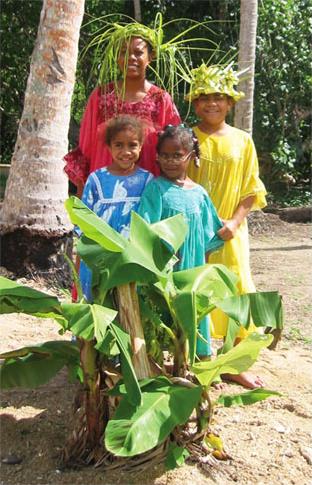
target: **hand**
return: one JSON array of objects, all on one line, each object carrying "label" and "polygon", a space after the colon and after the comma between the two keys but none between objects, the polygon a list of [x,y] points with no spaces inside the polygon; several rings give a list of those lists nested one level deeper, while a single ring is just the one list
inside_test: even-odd
[{"label": "hand", "polygon": [[230,219],[228,220],[222,220],[223,224],[223,226],[217,233],[220,238],[225,241],[227,241],[235,237],[235,235],[239,226],[239,223],[234,219]]}]

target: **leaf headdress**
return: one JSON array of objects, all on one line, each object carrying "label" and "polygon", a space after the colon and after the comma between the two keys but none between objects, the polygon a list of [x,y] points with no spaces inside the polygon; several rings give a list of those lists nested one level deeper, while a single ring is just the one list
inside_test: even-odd
[{"label": "leaf headdress", "polygon": [[[203,27],[211,33],[214,32],[208,26],[209,21],[201,23],[188,19],[179,19],[163,24],[161,13],[157,13],[152,27],[148,27],[135,21],[129,22],[130,17],[127,17],[128,22],[111,22],[106,19],[111,15],[96,19],[104,24],[96,33],[93,38],[83,51],[81,60],[91,48],[95,49],[93,65],[91,71],[97,74],[98,84],[102,86],[112,81],[116,83],[122,76],[118,67],[118,60],[122,47],[133,37],[140,37],[147,41],[153,52],[154,63],[148,67],[153,71],[159,85],[168,91],[172,96],[176,93],[179,83],[189,71],[190,57],[190,51],[195,49],[194,42],[203,41],[209,46],[205,47],[196,47],[196,49],[216,52],[217,44],[207,38],[183,38],[198,27]],[[176,22],[181,25],[181,21],[189,22],[190,26],[164,43],[164,28]],[[125,69],[127,69],[127,55]]]},{"label": "leaf headdress", "polygon": [[240,79],[242,75],[247,73],[248,69],[236,73],[233,69],[233,62],[227,65],[216,64],[208,66],[203,62],[200,67],[190,70],[188,76],[186,76],[185,81],[190,84],[190,92],[185,96],[186,100],[191,101],[198,98],[200,95],[205,94],[220,93],[228,95],[235,101],[237,101],[246,95],[242,91],[237,91],[235,87],[242,79]]}]

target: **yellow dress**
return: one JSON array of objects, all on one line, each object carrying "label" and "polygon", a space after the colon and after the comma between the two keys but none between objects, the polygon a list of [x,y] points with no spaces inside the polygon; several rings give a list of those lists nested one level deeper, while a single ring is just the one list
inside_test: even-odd
[{"label": "yellow dress", "polygon": [[[259,176],[258,160],[254,144],[249,134],[231,126],[229,133],[223,136],[208,135],[195,126],[194,131],[198,139],[200,150],[200,168],[190,164],[188,175],[196,182],[202,185],[207,191],[221,219],[230,219],[241,201],[251,195],[256,195],[251,211],[263,208],[266,204],[266,190]],[[245,219],[240,226],[234,238],[225,242],[224,246],[209,256],[209,263],[222,263],[238,275],[240,279],[238,286],[240,294],[256,291],[252,279],[249,258],[249,244],[247,220]],[[214,310],[211,315],[212,335],[216,338],[220,338],[226,335],[228,319],[226,315],[219,310]],[[246,334],[246,330],[241,328],[238,336],[242,339]]]}]

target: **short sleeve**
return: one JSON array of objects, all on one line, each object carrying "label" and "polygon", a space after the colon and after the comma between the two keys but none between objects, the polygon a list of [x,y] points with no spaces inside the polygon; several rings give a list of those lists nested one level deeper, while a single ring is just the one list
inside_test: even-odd
[{"label": "short sleeve", "polygon": [[267,192],[264,185],[259,176],[259,168],[257,155],[255,147],[253,141],[249,135],[247,135],[247,139],[244,157],[244,171],[242,184],[241,195],[240,199],[241,201],[254,194],[255,198],[253,203],[252,210],[259,210],[267,205],[265,196]]},{"label": "short sleeve", "polygon": [[160,191],[158,186],[153,180],[147,184],[143,192],[138,210],[138,214],[143,218],[149,223],[153,223],[157,222],[161,220],[162,210],[162,199]]},{"label": "short sleeve", "polygon": [[88,178],[84,187],[82,196],[81,200],[89,209],[93,210],[94,205],[98,197],[97,189],[96,185],[93,180],[94,176],[92,173]]},{"label": "short sleeve", "polygon": [[212,202],[209,197],[207,193],[204,194],[202,209],[202,218],[204,230],[205,246],[205,252],[212,252],[224,245],[224,241],[216,234],[222,227],[222,223]]}]

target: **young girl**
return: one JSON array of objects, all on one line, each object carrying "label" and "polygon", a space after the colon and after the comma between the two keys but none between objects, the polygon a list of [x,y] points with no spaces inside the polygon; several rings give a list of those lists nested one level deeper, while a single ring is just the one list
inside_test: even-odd
[{"label": "young girl", "polygon": [[[111,154],[112,162],[108,167],[102,168],[90,174],[83,191],[82,200],[85,204],[114,229],[127,238],[129,234],[130,219],[132,210],[137,211],[141,195],[145,187],[153,177],[151,173],[137,166],[144,138],[143,127],[141,121],[129,115],[121,115],[109,121],[106,128],[105,137],[106,144]],[[91,290],[92,273],[82,261],[80,267],[80,276],[83,292],[88,301],[92,301]]]},{"label": "young girl", "polygon": [[[159,36],[154,30],[136,22],[123,25],[115,23],[108,29],[106,38],[101,37],[101,42],[107,39],[108,43],[103,53],[103,59],[99,81],[100,85],[90,95],[80,128],[79,147],[72,151],[64,157],[66,162],[65,171],[70,179],[77,187],[77,195],[80,196],[84,185],[89,174],[99,168],[110,165],[112,159],[110,151],[103,141],[103,134],[106,125],[109,120],[119,114],[127,114],[135,116],[144,121],[146,128],[146,134],[140,155],[139,165],[155,174],[159,173],[155,163],[156,155],[157,132],[169,123],[180,123],[180,116],[169,94],[151,83],[146,78],[146,70],[153,58],[157,57],[156,71],[160,60],[166,49],[173,49],[169,42],[162,47],[158,42],[162,37],[162,29]],[[107,82],[108,74],[113,82]]]},{"label": "young girl", "polygon": [[[265,196],[266,192],[265,188],[259,177],[258,161],[255,148],[252,140],[248,133],[226,124],[226,117],[233,106],[244,94],[237,91],[234,86],[238,83],[238,76],[231,67],[213,66],[208,67],[204,64],[198,68],[192,71],[193,82],[188,97],[192,102],[199,122],[194,131],[199,141],[201,162],[198,171],[191,167],[188,172],[190,176],[207,190],[223,222],[223,227],[218,231],[218,235],[225,241],[225,245],[209,257],[209,263],[222,263],[238,275],[240,279],[238,286],[240,294],[256,291],[252,280],[249,259],[249,248],[247,218],[249,211],[263,208],[266,204]],[[213,335],[217,337],[225,337],[227,329],[228,319],[220,310],[214,310],[211,315]],[[261,379],[248,373],[244,373],[237,376],[225,376],[249,388],[263,387],[263,383]],[[245,329],[241,328],[237,342],[246,335]]]},{"label": "young girl", "polygon": [[[157,147],[157,160],[160,167],[161,176],[153,180],[144,190],[139,207],[139,214],[151,223],[182,213],[185,217],[189,227],[189,231],[183,244],[178,253],[179,261],[174,269],[178,270],[188,269],[205,264],[206,253],[213,251],[223,245],[223,242],[216,233],[222,226],[214,207],[204,189],[192,181],[187,175],[187,170],[190,161],[198,155],[197,142],[191,130],[183,125],[175,126],[170,125],[159,135]],[[199,331],[207,342],[205,344],[200,338],[197,343],[197,355],[202,358],[211,355],[209,339],[210,339],[208,317],[200,322]]]}]

